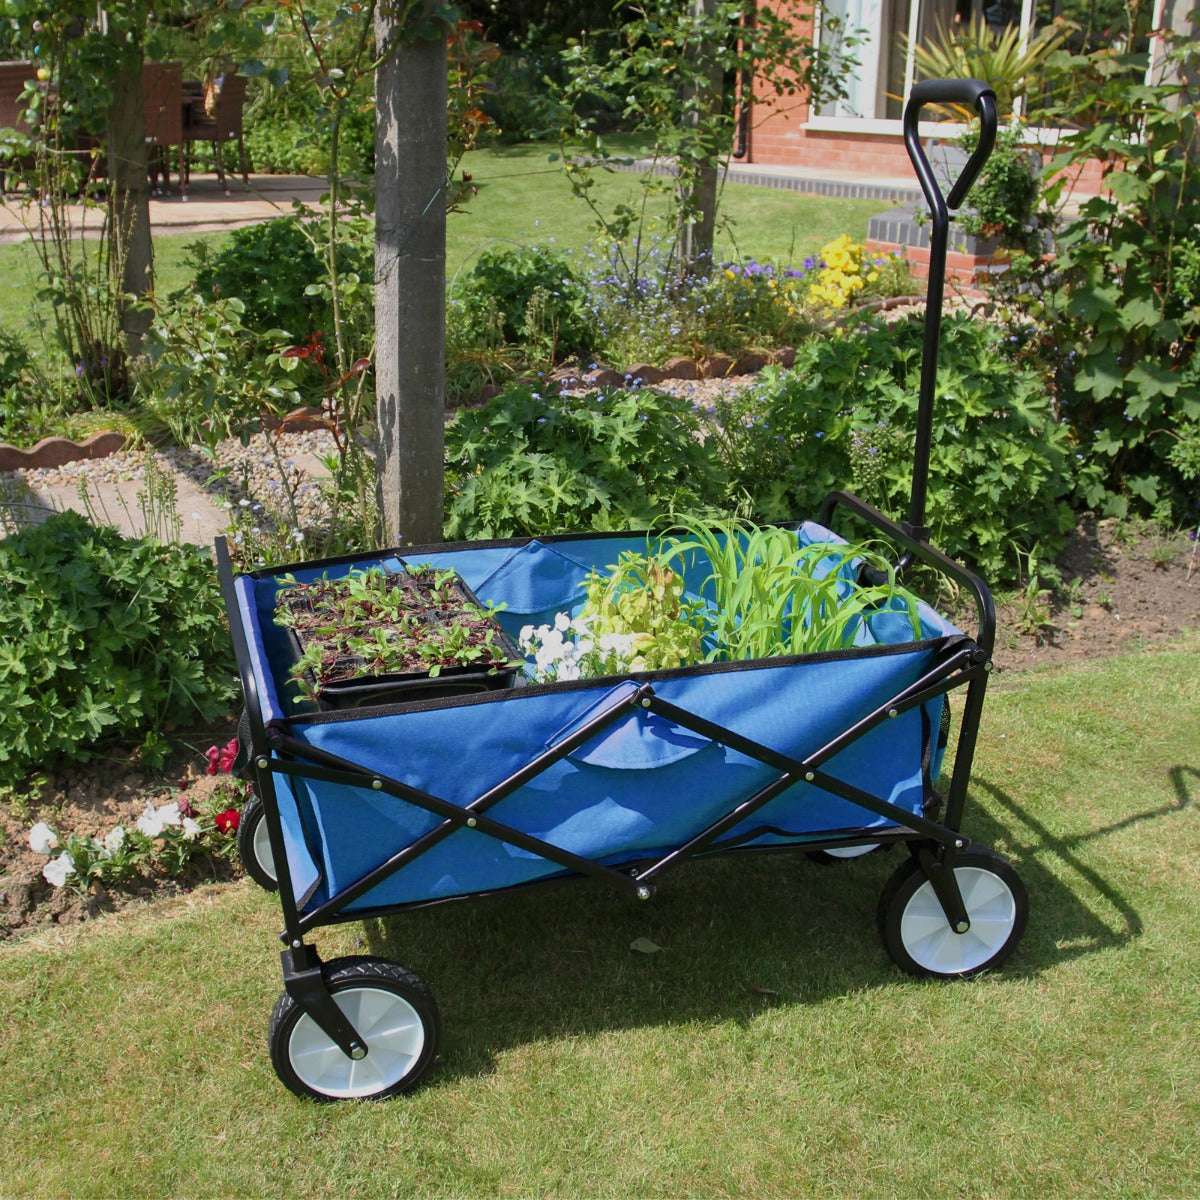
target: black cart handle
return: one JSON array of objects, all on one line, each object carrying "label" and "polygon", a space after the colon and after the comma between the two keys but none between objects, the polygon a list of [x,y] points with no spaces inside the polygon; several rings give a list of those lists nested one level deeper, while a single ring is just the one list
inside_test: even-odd
[{"label": "black cart handle", "polygon": [[[944,203],[949,210],[958,209],[990,154],[995,142],[998,124],[995,92],[989,85],[978,79],[923,80],[912,87],[903,118],[905,143],[930,209],[936,210]],[[955,104],[976,109],[981,119],[981,135],[977,147],[944,201],[919,137],[919,119],[921,108],[934,104]]]},{"label": "black cart handle", "polygon": [[[921,376],[908,525],[911,536],[927,544],[930,532],[925,521],[934,398],[942,312],[950,211],[959,207],[993,149],[998,125],[996,95],[989,85],[977,79],[927,80],[913,86],[903,117],[904,142],[931,212],[930,255]],[[980,116],[981,128],[978,145],[947,196],[943,196],[919,137],[920,109],[929,104],[956,104],[974,107]],[[906,568],[914,556],[906,554],[899,565]]]}]

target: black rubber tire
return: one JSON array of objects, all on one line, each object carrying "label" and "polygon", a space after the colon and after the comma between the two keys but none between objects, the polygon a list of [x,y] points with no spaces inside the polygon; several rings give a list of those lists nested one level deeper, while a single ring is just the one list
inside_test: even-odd
[{"label": "black rubber tire", "polygon": [[238,742],[238,751],[231,769],[231,773],[240,778],[247,778],[246,772],[250,762],[252,749],[251,742],[250,720],[247,712],[244,707],[239,714],[236,729],[236,734]]},{"label": "black rubber tire", "polygon": [[237,834],[237,845],[243,866],[248,876],[266,891],[275,892],[278,888],[278,881],[269,845],[265,844],[266,825],[264,804],[259,796],[253,793],[241,811]]},{"label": "black rubber tire", "polygon": [[[381,1100],[409,1091],[419,1083],[434,1061],[441,1032],[440,1016],[432,994],[421,978],[390,960],[361,956],[350,956],[331,961],[322,968],[327,987],[367,1044],[368,1055],[357,1064],[345,1056],[319,1029],[285,990],[271,1013],[268,1039],[272,1064],[282,1083],[296,1095],[324,1103],[347,1099]],[[361,1019],[369,1012],[374,1025]],[[396,1025],[397,1019],[408,1023],[402,1028]]]},{"label": "black rubber tire", "polygon": [[1014,950],[1022,937],[1030,912],[1027,892],[1016,870],[1003,857],[986,847],[971,847],[955,855],[955,871],[972,927],[964,934],[956,934],[947,923],[929,881],[915,858],[906,858],[884,887],[877,911],[878,929],[885,949],[902,970],[916,976],[949,979],[967,978],[998,967]]}]

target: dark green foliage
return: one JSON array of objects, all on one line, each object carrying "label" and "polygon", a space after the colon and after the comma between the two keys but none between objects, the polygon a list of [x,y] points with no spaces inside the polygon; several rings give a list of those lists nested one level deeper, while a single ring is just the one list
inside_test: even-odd
[{"label": "dark green foliage", "polygon": [[[1022,144],[1025,129],[1017,122],[1012,122],[1000,130],[993,151],[969,195],[968,210],[960,224],[965,231],[994,239],[1002,246],[1038,256],[1046,246],[1045,231],[1036,219],[1039,190],[1040,156]],[[960,139],[963,150],[972,154],[978,143],[978,130],[972,128]]]},{"label": "dark green foliage", "polygon": [[[309,229],[294,215],[235,230],[228,242],[214,253],[204,241],[189,245],[190,261],[195,270],[195,287],[203,300],[239,298],[244,307],[242,323],[252,331],[285,330],[298,340],[318,331],[329,332],[331,321],[327,290],[328,270],[314,247],[324,239],[324,229]],[[338,246],[337,263],[339,274],[355,272],[369,280],[374,276],[369,247],[356,241]]]},{"label": "dark green foliage", "polygon": [[1079,505],[1120,516],[1133,506],[1167,521],[1188,520],[1195,487],[1179,468],[1177,435],[1192,438],[1200,424],[1200,360],[1195,353],[1200,322],[1197,285],[1200,274],[1200,123],[1200,46],[1194,40],[1167,37],[1162,84],[1145,84],[1145,59],[1125,52],[1123,39],[1091,54],[1060,55],[1058,65],[1077,86],[1071,98],[1047,114],[1050,123],[1077,128],[1047,169],[1049,205],[1060,199],[1063,183],[1084,160],[1099,159],[1107,164],[1106,192],[1089,199],[1056,234],[1054,261],[1015,261],[1013,276],[1000,296],[1012,307],[1018,328],[1037,322],[1030,355],[1054,373],[1061,414],[1072,428],[1082,460],[1075,483]]},{"label": "dark green foliage", "polygon": [[91,758],[104,744],[146,735],[146,749],[163,748],[162,734],[183,722],[214,718],[225,711],[232,698],[232,661],[212,566],[199,548],[122,537],[114,527],[98,528],[74,512],[63,512],[0,541],[0,671],[6,693],[0,709],[0,784],[12,784],[59,761],[76,762]]},{"label": "dark green foliage", "polygon": [[[719,437],[713,439],[731,476],[734,494],[745,493],[756,519],[779,520],[813,516],[828,490],[849,485],[890,517],[907,517],[921,355],[922,323],[919,318],[808,343],[800,352],[791,372],[770,374],[756,387],[718,406]],[[1016,366],[1004,351],[1003,335],[980,321],[957,315],[946,320],[942,340],[930,472],[928,516],[936,546],[976,567],[992,580],[1012,576],[1018,565],[1016,552],[1039,545],[1042,555],[1053,557],[1073,519],[1065,500],[1071,489],[1067,430],[1055,421],[1043,381],[1034,371]]]},{"label": "dark green foliage", "polygon": [[714,461],[699,439],[700,420],[691,402],[648,390],[608,391],[585,396],[543,397],[525,387],[512,387],[480,408],[461,411],[447,429],[447,537],[453,539],[644,527],[669,513],[716,503],[722,493]]},{"label": "dark green foliage", "polygon": [[486,343],[499,315],[503,339],[509,343],[524,345],[555,360],[588,353],[593,343],[593,332],[586,315],[587,292],[575,275],[565,255],[540,245],[486,250],[454,291],[455,299],[461,301],[468,325],[478,325],[480,339]]}]

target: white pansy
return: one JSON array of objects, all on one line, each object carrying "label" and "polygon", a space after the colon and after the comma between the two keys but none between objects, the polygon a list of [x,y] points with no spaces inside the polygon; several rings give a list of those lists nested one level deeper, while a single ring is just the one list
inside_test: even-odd
[{"label": "white pansy", "polygon": [[113,830],[108,833],[104,839],[104,847],[110,854],[114,854],[118,852],[123,848],[126,838],[126,830],[122,825],[118,825]]},{"label": "white pansy", "polygon": [[29,845],[35,852],[48,855],[60,845],[56,833],[44,822],[38,822],[31,830],[29,836]]},{"label": "white pansy", "polygon": [[174,826],[178,827],[182,824],[183,818],[178,802],[172,802],[158,808],[157,813],[164,826]]},{"label": "white pansy", "polygon": [[156,837],[163,831],[164,823],[159,814],[152,804],[147,803],[143,814],[137,819],[136,826],[137,830],[148,837]]},{"label": "white pansy", "polygon": [[44,866],[42,872],[45,879],[54,887],[60,887],[64,886],[68,877],[74,873],[75,865],[72,857],[69,853],[63,852]]},{"label": "white pansy", "polygon": [[184,817],[182,821],[183,835],[186,840],[194,840],[200,836],[202,832],[202,828],[200,824],[191,817]]}]

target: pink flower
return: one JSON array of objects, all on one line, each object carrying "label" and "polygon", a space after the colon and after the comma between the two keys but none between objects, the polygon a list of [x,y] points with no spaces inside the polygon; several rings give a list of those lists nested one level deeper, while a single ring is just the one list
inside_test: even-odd
[{"label": "pink flower", "polygon": [[227,773],[231,771],[236,760],[239,747],[238,738],[233,738],[222,748],[212,746],[205,752],[208,764],[204,771],[208,775],[215,775],[222,772]]},{"label": "pink flower", "polygon": [[240,825],[240,811],[231,808],[216,815],[214,821],[217,830],[223,833],[235,833]]},{"label": "pink flower", "polygon": [[235,762],[239,751],[239,743],[236,737],[229,741],[221,751],[219,759],[219,766],[221,770],[227,773],[232,771]]}]

